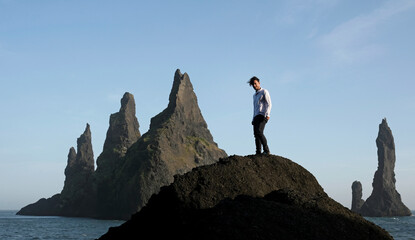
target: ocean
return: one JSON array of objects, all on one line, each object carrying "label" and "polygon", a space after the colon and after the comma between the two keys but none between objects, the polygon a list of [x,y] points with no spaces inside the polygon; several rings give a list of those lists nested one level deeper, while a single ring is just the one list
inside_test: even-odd
[{"label": "ocean", "polygon": [[390,233],[395,240],[415,240],[415,211],[410,211],[412,212],[412,216],[404,217],[392,217],[372,218],[366,217],[366,219],[374,223],[383,228]]},{"label": "ocean", "polygon": [[[58,240],[74,239],[79,240],[92,240],[98,238],[102,235],[107,232],[109,227],[121,225],[125,221],[107,220],[101,220],[85,218],[53,217],[21,216],[15,215],[17,211],[0,211],[0,240],[43,240],[43,239]],[[365,218],[373,222],[386,230],[393,236],[395,240],[415,240],[415,216],[408,217],[371,218]],[[411,213],[415,215],[415,210]]]},{"label": "ocean", "polygon": [[5,211],[0,211],[0,240],[41,240],[45,239],[56,240],[90,240],[97,239],[108,231],[109,227],[121,225],[125,221],[109,220],[101,220],[86,218],[56,217],[56,216],[41,217],[37,216],[22,216],[16,215],[16,211],[7,210]]}]

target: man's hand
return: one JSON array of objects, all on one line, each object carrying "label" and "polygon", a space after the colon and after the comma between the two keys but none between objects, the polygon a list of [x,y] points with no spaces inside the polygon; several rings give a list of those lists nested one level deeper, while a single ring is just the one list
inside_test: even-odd
[{"label": "man's hand", "polygon": [[266,117],[265,118],[265,122],[267,123],[269,121],[270,117],[268,116]]}]

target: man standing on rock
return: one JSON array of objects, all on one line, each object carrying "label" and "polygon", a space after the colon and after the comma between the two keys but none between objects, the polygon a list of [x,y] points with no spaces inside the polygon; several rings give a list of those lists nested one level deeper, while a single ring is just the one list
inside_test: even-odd
[{"label": "man standing on rock", "polygon": [[270,113],[272,105],[270,96],[269,92],[265,89],[261,88],[260,84],[260,80],[255,76],[253,76],[248,83],[254,88],[255,92],[253,96],[253,101],[254,111],[253,118],[252,122],[255,140],[256,150],[257,155],[261,154],[261,147],[263,147],[263,154],[271,154],[268,147],[267,140],[263,133],[266,124],[270,118]]}]

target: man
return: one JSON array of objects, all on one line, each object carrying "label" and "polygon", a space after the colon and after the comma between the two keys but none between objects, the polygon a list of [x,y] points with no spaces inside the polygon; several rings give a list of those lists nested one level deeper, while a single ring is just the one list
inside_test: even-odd
[{"label": "man", "polygon": [[253,118],[252,122],[255,140],[256,150],[257,155],[261,154],[261,147],[263,147],[263,154],[270,155],[270,151],[268,147],[267,140],[263,133],[266,124],[270,118],[270,113],[272,105],[270,96],[269,92],[265,89],[261,88],[260,84],[260,80],[255,76],[253,76],[248,83],[254,88],[255,92],[253,96],[253,101],[254,111]]}]

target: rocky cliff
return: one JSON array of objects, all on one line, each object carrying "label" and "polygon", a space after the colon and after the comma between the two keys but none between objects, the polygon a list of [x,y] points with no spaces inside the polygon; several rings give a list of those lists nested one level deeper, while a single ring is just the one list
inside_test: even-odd
[{"label": "rocky cliff", "polygon": [[115,170],[120,167],[121,159],[126,155],[127,151],[141,136],[139,129],[139,124],[136,115],[136,107],[134,97],[131,93],[126,92],[121,99],[121,106],[119,111],[110,115],[109,124],[102,152],[97,159],[97,169],[95,173],[96,196],[95,213],[94,217],[100,216],[105,217],[113,202],[111,194],[113,188],[118,186],[113,184]]},{"label": "rocky cliff", "polygon": [[313,175],[299,165],[288,159],[270,154],[269,156],[233,156],[221,159],[218,163],[196,168],[183,175],[175,175],[173,184],[163,187],[159,193],[152,196],[147,205],[121,226],[110,229],[101,239],[139,239],[149,237],[156,239],[240,239],[287,239],[291,240],[302,239],[317,239],[321,240],[330,239],[393,239],[390,235],[384,230],[334,201],[326,194]]},{"label": "rocky cliff", "polygon": [[112,187],[113,191],[109,195],[112,200],[107,209],[106,216],[112,218],[128,219],[132,213],[144,206],[153,193],[157,193],[161,187],[172,183],[174,175],[185,173],[198,166],[215,163],[219,158],[228,156],[224,151],[219,149],[210,132],[198,106],[197,99],[188,75],[177,70],[175,74],[167,108],[159,114],[151,119],[150,129],[134,144],[130,147],[120,167],[116,170]]},{"label": "rocky cliff", "polygon": [[359,212],[365,216],[375,217],[396,216],[410,216],[411,214],[410,210],[403,204],[400,194],[397,192],[395,184],[396,180],[394,171],[396,158],[395,153],[395,146],[392,132],[387,123],[386,119],[383,119],[379,127],[378,136],[376,140],[378,160],[378,168],[375,173],[372,185],[373,189],[371,196],[366,201],[361,208]]},{"label": "rocky cliff", "polygon": [[22,209],[18,214],[27,215],[50,215],[73,216],[119,219],[127,219],[134,213],[146,204],[151,195],[158,192],[161,187],[172,183],[174,175],[185,173],[198,166],[215,163],[219,158],[228,156],[225,152],[217,146],[200,111],[194,91],[188,75],[176,70],[167,108],[152,119],[149,131],[141,137],[138,121],[135,115],[135,103],[133,95],[129,93],[125,93],[121,101],[120,111],[111,115],[107,135],[102,152],[97,160],[97,169],[94,173],[94,165],[89,124],[83,135],[78,140],[78,154],[71,148],[68,158],[68,163],[65,173],[66,177],[63,191],[49,199],[43,199]]}]

